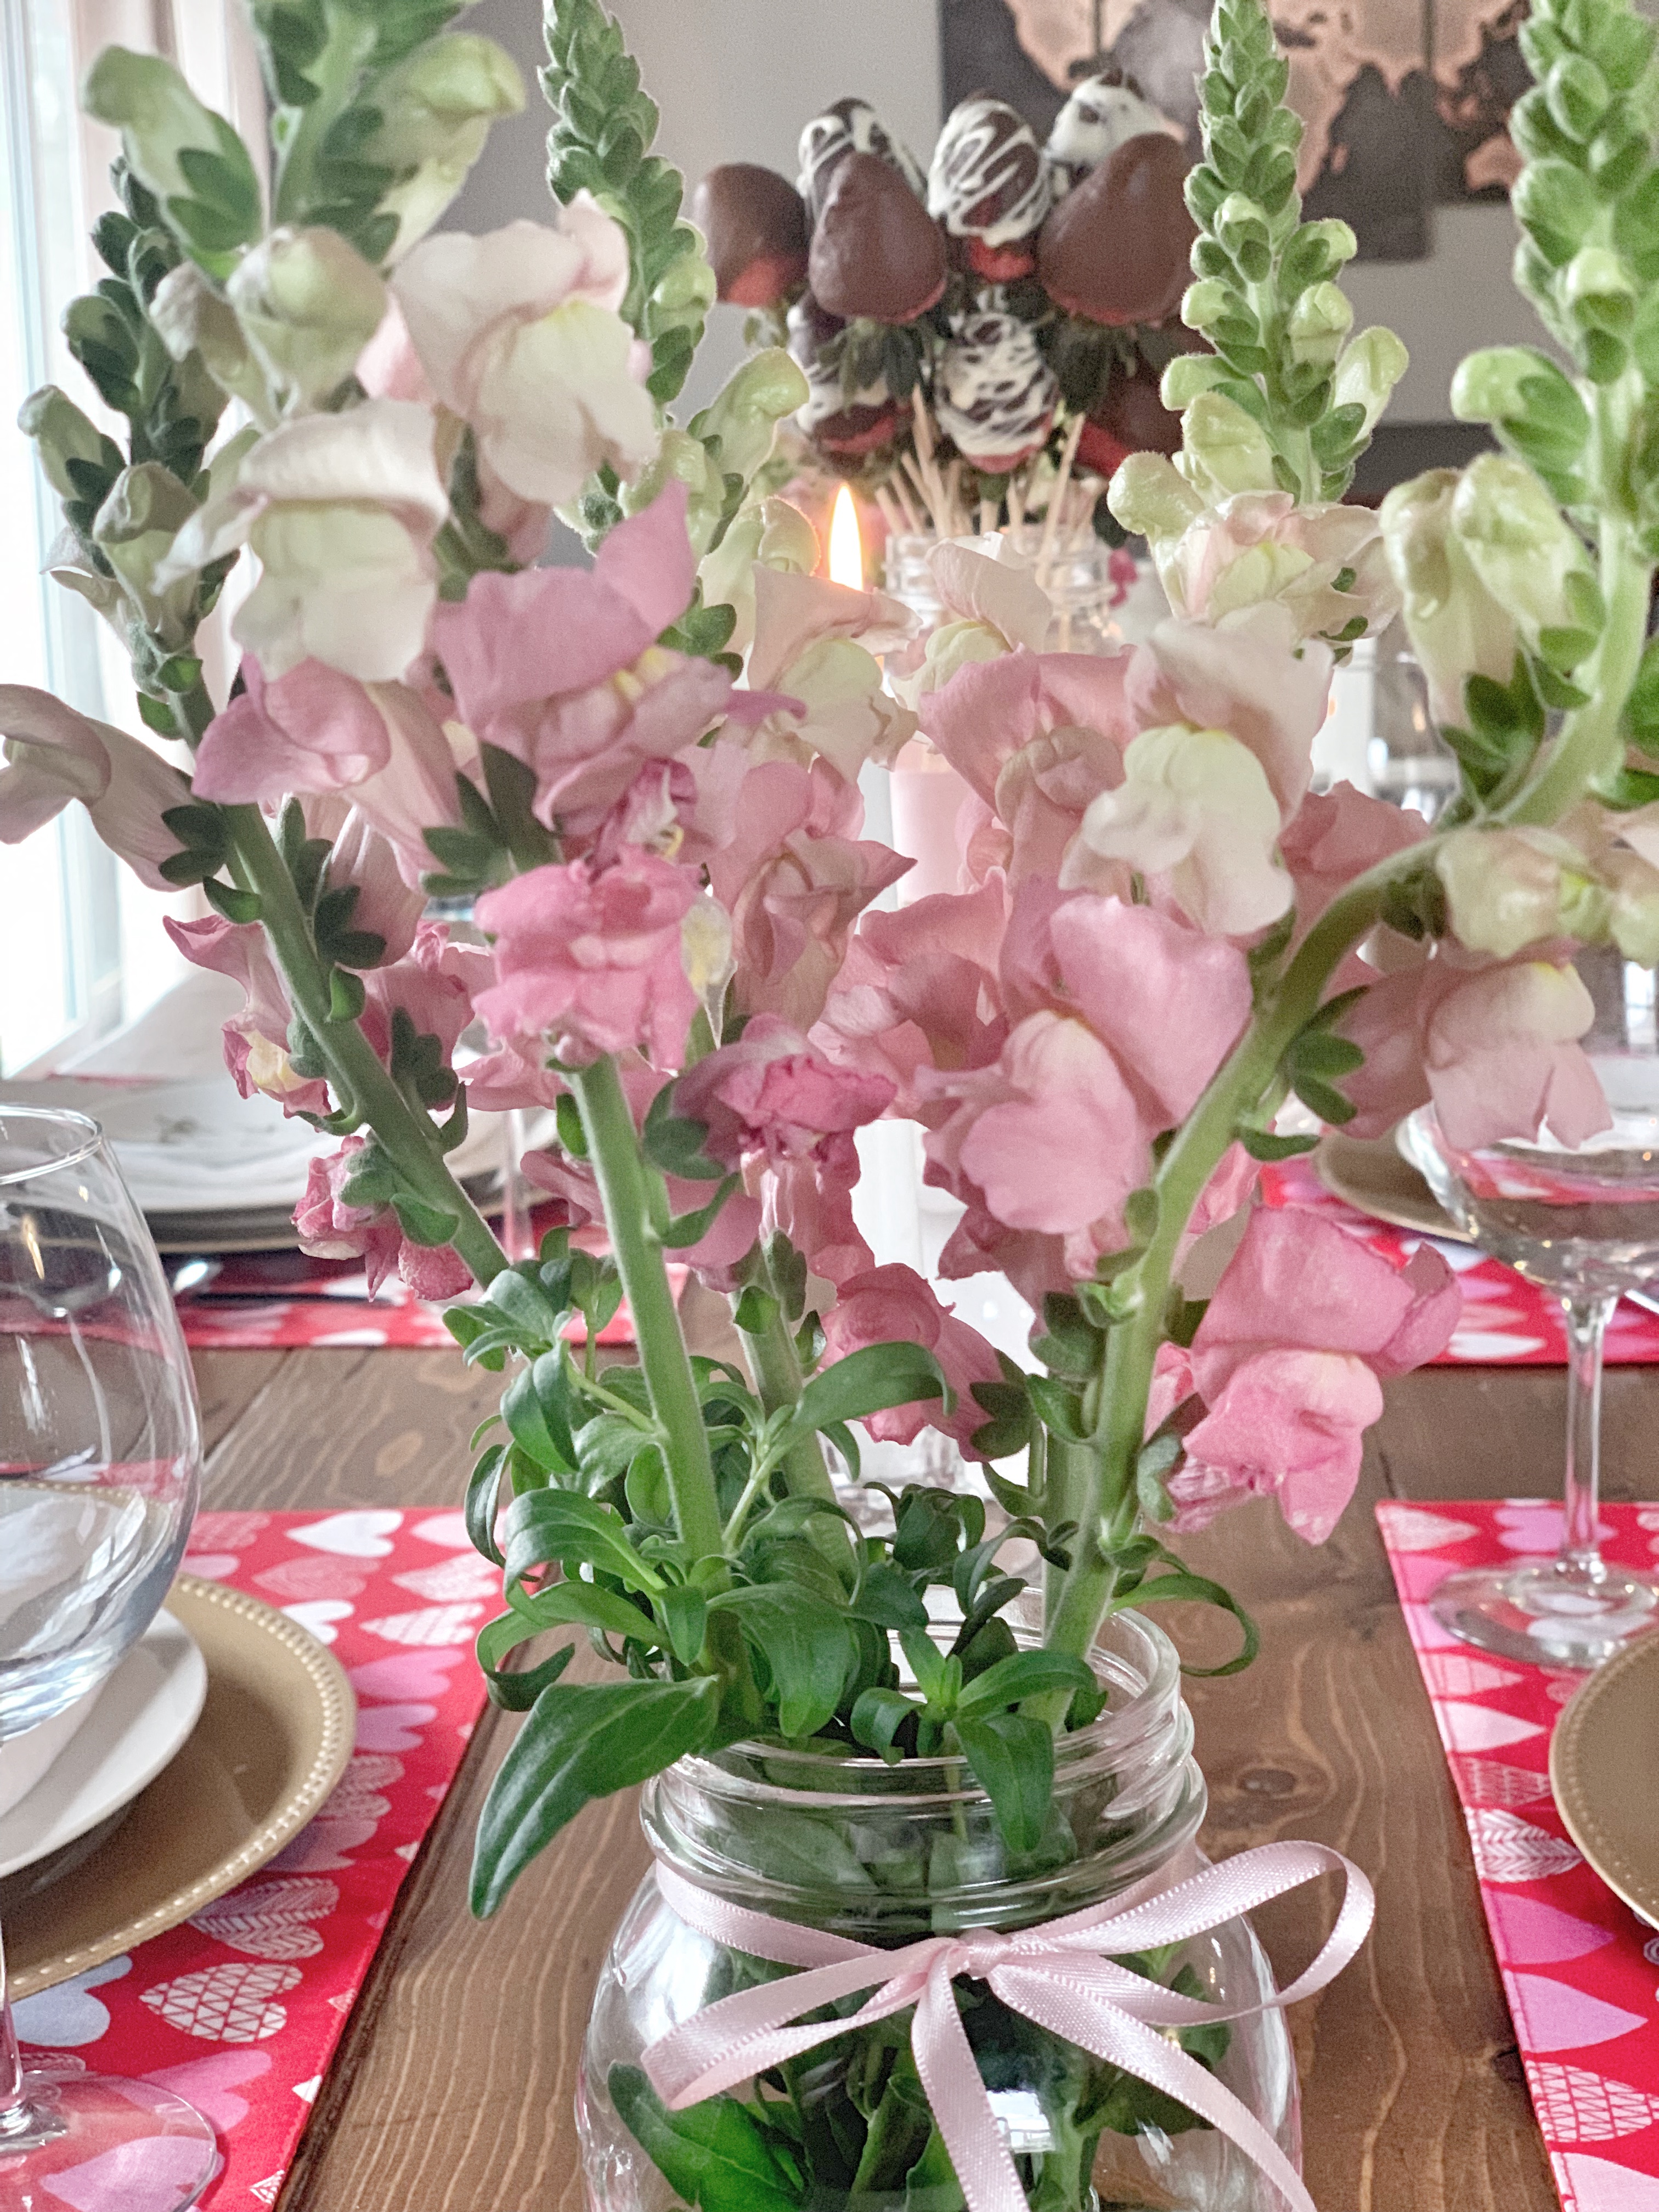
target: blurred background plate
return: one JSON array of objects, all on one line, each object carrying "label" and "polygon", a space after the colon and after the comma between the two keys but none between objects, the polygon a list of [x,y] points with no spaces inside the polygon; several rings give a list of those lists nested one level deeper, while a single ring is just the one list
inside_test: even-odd
[{"label": "blurred background plate", "polygon": [[1659,1632],[1634,1641],[1589,1676],[1563,1711],[1551,1743],[1550,1778],[1558,1808],[1574,1843],[1602,1881],[1643,1920],[1659,1928]]},{"label": "blurred background plate", "polygon": [[181,1749],[89,1853],[76,1859],[72,1881],[52,1879],[66,1870],[53,1856],[0,1885],[12,1995],[21,1998],[88,1970],[183,1922],[254,1873],[296,1835],[322,1804],[344,1770],[354,1741],[356,1703],[345,1674],[331,1655],[296,1622],[242,1592],[183,1575],[169,1592],[167,1607],[194,1639],[206,1664],[207,1691],[200,1717]]}]

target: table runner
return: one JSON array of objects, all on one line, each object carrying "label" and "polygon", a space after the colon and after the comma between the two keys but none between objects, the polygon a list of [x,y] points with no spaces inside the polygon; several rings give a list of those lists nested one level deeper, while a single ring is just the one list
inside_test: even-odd
[{"label": "table runner", "polygon": [[[1399,1265],[1425,1242],[1431,1242],[1456,1273],[1464,1303],[1460,1322],[1446,1350],[1432,1364],[1565,1364],[1566,1349],[1560,1310],[1548,1294],[1527,1283],[1510,1268],[1458,1241],[1425,1238],[1413,1231],[1390,1226],[1352,1206],[1325,1188],[1309,1158],[1299,1158],[1262,1169],[1263,1201],[1270,1206],[1311,1207]],[[1624,1300],[1620,1303],[1607,1332],[1605,1358],[1609,1364],[1659,1364],[1659,1316]]]},{"label": "table runner", "polygon": [[[360,1705],[355,1752],[344,1778],[308,1826],[264,1869],[184,1925],[15,2006],[17,2027],[29,2062],[145,2078],[175,2088],[216,2124],[224,2166],[199,2201],[204,2212],[237,2212],[273,2205],[316,2095],[412,1863],[453,1782],[484,1700],[469,1645],[499,1590],[499,1576],[468,1545],[459,1511],[378,1508],[331,1512],[207,1512],[198,1516],[185,1568],[275,1604],[330,1645],[351,1680]],[[164,2168],[142,2171],[147,2152],[111,2173],[97,2160],[46,2179],[42,2189],[71,2212],[159,2212],[176,2201]]]},{"label": "table runner", "polygon": [[[1382,1502],[1376,1509],[1407,1622],[1470,1834],[1480,1893],[1534,2104],[1565,2212],[1659,2212],[1659,1936],[1612,1893],[1571,1844],[1553,1800],[1547,1772],[1550,1735],[1562,1707],[1584,1676],[1496,1660],[1458,1641],[1435,1621],[1425,1601],[1449,1570],[1554,1551],[1561,1535],[1561,1509],[1534,1499],[1424,1504]],[[1659,1551],[1659,1506],[1606,1505],[1601,1540],[1611,1561],[1650,1567]]]}]

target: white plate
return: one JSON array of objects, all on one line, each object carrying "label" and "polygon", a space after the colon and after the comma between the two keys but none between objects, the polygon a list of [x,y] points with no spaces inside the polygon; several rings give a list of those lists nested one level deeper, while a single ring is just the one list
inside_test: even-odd
[{"label": "white plate", "polygon": [[142,1791],[174,1756],[195,1727],[207,1692],[206,1667],[194,1641],[178,1620],[164,1609],[94,1694],[89,1710],[63,1753],[23,1798],[0,1819],[0,1877],[4,1877],[63,1848],[115,1814]]}]

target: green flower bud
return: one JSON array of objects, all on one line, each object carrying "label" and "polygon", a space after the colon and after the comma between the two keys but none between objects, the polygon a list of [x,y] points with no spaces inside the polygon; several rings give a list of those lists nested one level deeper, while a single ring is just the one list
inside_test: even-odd
[{"label": "green flower bud", "polygon": [[378,272],[337,232],[325,228],[283,226],[246,255],[226,286],[227,297],[254,356],[276,386],[285,388],[293,404],[313,406],[335,390],[349,372],[385,314],[388,292]]},{"label": "green flower bud", "polygon": [[1234,295],[1224,281],[1212,278],[1197,281],[1187,289],[1181,305],[1181,319],[1187,327],[1202,331],[1207,331],[1231,311]]},{"label": "green flower bud", "polygon": [[1288,329],[1292,360],[1298,364],[1312,363],[1326,368],[1335,363],[1353,323],[1353,307],[1338,285],[1328,282],[1314,284],[1299,297],[1289,318]]},{"label": "green flower bud", "polygon": [[702,249],[701,236],[694,232],[698,240],[696,249],[681,252],[671,264],[652,293],[653,327],[659,334],[678,326],[699,332],[717,296],[717,280]]},{"label": "green flower bud", "polygon": [[1155,553],[1160,544],[1173,544],[1203,511],[1203,501],[1176,468],[1163,455],[1143,452],[1132,454],[1121,464],[1111,481],[1107,495],[1109,511],[1126,531],[1146,537]]},{"label": "green flower bud", "polygon": [[1507,611],[1530,650],[1538,651],[1540,631],[1577,627],[1582,588],[1569,589],[1570,580],[1594,580],[1587,550],[1538,477],[1525,463],[1507,454],[1483,454],[1465,470],[1451,504],[1450,526],[1488,592]]},{"label": "green flower bud", "polygon": [[147,462],[124,470],[98,512],[92,533],[143,622],[162,645],[174,649],[189,641],[189,616],[198,586],[193,571],[160,589],[155,576],[180,530],[198,512],[196,501],[178,478],[159,462]]},{"label": "green flower bud", "polygon": [[237,314],[192,264],[185,261],[169,272],[158,287],[149,304],[149,320],[173,362],[182,363],[196,355],[221,390],[243,401],[264,427],[273,427],[278,415],[264,369],[253,356]]},{"label": "green flower bud", "polygon": [[1234,258],[1248,282],[1261,283],[1271,269],[1271,244],[1267,218],[1263,209],[1243,192],[1231,192],[1218,209],[1213,228],[1219,240]]},{"label": "green flower bud", "polygon": [[1372,326],[1359,333],[1343,350],[1336,364],[1333,395],[1335,406],[1358,404],[1365,410],[1364,430],[1369,433],[1409,365],[1408,351],[1396,335],[1384,326]]},{"label": "green flower bud", "polygon": [[747,483],[770,456],[778,422],[806,404],[810,392],[805,374],[787,351],[774,346],[749,357],[731,377],[710,407],[693,418],[690,434],[705,441],[720,439],[714,465],[723,473],[738,473]]},{"label": "green flower bud", "polygon": [[648,507],[669,481],[677,479],[686,485],[689,495],[687,528],[691,544],[700,556],[706,551],[724,509],[725,490],[720,469],[711,460],[701,440],[672,426],[665,430],[658,454],[620,494],[625,513],[636,514]]},{"label": "green flower bud", "polygon": [[1226,365],[1212,355],[1177,354],[1165,367],[1160,383],[1160,397],[1164,408],[1175,412],[1182,411],[1199,394],[1227,380],[1231,373]]},{"label": "green flower bud", "polygon": [[1580,171],[1562,160],[1540,160],[1530,162],[1516,182],[1510,195],[1517,220],[1553,266],[1563,266],[1577,252],[1595,219],[1599,206],[1592,186]]},{"label": "green flower bud", "polygon": [[402,179],[380,202],[380,213],[397,216],[398,229],[386,258],[396,260],[428,232],[459,191],[496,118],[522,111],[526,100],[523,77],[511,55],[489,38],[465,33],[440,38],[420,46],[374,87],[374,103],[382,122],[362,148],[363,159],[393,169]]},{"label": "green flower bud", "polygon": [[1200,392],[1184,413],[1182,451],[1175,464],[1195,491],[1208,503],[1242,492],[1275,489],[1273,447],[1262,426],[1245,410],[1218,391]]},{"label": "green flower bud", "polygon": [[96,58],[84,79],[81,104],[93,118],[120,129],[125,158],[137,177],[161,201],[167,221],[193,258],[214,275],[228,274],[243,247],[260,234],[263,216],[258,184],[247,149],[230,125],[197,99],[179,71],[161,58],[112,46]]},{"label": "green flower bud", "polygon": [[1430,688],[1431,711],[1441,726],[1462,726],[1467,678],[1478,673],[1507,684],[1512,672],[1516,647],[1515,622],[1484,585],[1461,538],[1451,527],[1452,507],[1461,483],[1457,471],[1440,468],[1393,488],[1383,499],[1379,519],[1388,567],[1402,596],[1402,611],[1413,650]]},{"label": "green flower bud", "polygon": [[1565,303],[1580,326],[1620,334],[1630,330],[1635,313],[1635,289],[1620,256],[1605,246],[1586,246],[1575,255],[1566,269],[1564,289]]},{"label": "green flower bud", "polygon": [[1613,96],[1606,80],[1594,62],[1579,53],[1563,53],[1550,68],[1544,88],[1550,115],[1562,131],[1580,143],[1591,138]]},{"label": "green flower bud", "polygon": [[71,462],[96,469],[111,480],[120,472],[124,459],[114,442],[100,432],[60,389],[49,384],[26,398],[17,417],[19,428],[35,442],[42,469],[52,488],[64,499],[85,498],[67,466]]},{"label": "green flower bud", "polygon": [[1590,425],[1589,415],[1575,386],[1553,361],[1536,349],[1522,345],[1486,349],[1466,357],[1455,374],[1450,394],[1452,412],[1459,421],[1493,422],[1521,419],[1550,432],[1554,440],[1587,439]]},{"label": "green flower bud", "polygon": [[1455,830],[1442,844],[1434,865],[1447,896],[1449,915],[1457,940],[1469,950],[1510,960],[1529,946],[1563,934],[1593,943],[1605,934],[1609,917],[1608,893],[1590,872],[1583,855],[1565,839],[1542,830],[1470,829]]},{"label": "green flower bud", "polygon": [[1289,241],[1280,262],[1279,285],[1281,298],[1291,299],[1308,286],[1331,278],[1357,252],[1356,236],[1347,224],[1334,218],[1302,226]]}]

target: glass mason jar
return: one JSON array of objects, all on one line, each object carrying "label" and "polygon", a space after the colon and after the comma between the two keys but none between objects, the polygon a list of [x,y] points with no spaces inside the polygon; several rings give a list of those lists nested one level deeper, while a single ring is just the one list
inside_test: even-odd
[{"label": "glass mason jar", "polygon": [[[890,1949],[943,1931],[1020,1929],[1097,1905],[1152,1875],[1173,1884],[1205,1866],[1194,1841],[1206,1802],[1173,1645],[1151,1622],[1127,1612],[1106,1625],[1095,1661],[1110,1701],[1099,1720],[1058,1742],[1050,1828],[1039,1851],[1017,1861],[1006,1848],[987,1799],[956,1759],[831,1759],[754,1744],[680,1762],[645,1787],[642,1820],[658,1860],[727,1902]],[[1167,2098],[1004,2008],[982,1982],[956,1983],[978,2068],[1032,2208],[1060,2212],[1278,2212],[1280,2197],[1240,2148]],[[620,1923],[596,1990],[577,2091],[577,2115],[589,2212],[667,2212],[694,2199],[664,2174],[628,2124],[618,2102],[640,2118],[641,2055],[655,2040],[726,1994],[787,1971],[729,1950],[688,1927],[663,1899],[648,1875]],[[963,2201],[928,2113],[909,2052],[908,2012],[813,2048],[784,2069],[781,2124],[799,2144],[804,2185],[767,2194],[755,2177],[730,2197],[731,2212],[799,2203],[817,2212],[959,2212]],[[1261,2121],[1299,2168],[1299,2112],[1294,2061],[1282,2014],[1275,2008],[1182,2037]],[[1134,1965],[1165,1984],[1230,2008],[1258,2002],[1273,1994],[1272,1969],[1243,1917]],[[712,2100],[672,2118],[714,2130],[722,2120]],[[700,2202],[725,2212],[728,2199],[706,2185]],[[728,2113],[726,2124],[747,2136],[753,2123]]]},{"label": "glass mason jar", "polygon": [[[1050,544],[1045,554],[1042,524],[994,533],[1004,542],[1000,557],[1016,567],[1034,570],[1053,605],[1054,614],[1042,648],[1047,651],[1105,654],[1122,650],[1127,638],[1112,610],[1125,599],[1124,585],[1111,571],[1112,549],[1091,533]],[[950,618],[939,600],[929,562],[939,540],[930,532],[896,534],[887,540],[884,588],[930,627]],[[970,539],[963,542],[990,550],[991,539]]]}]

